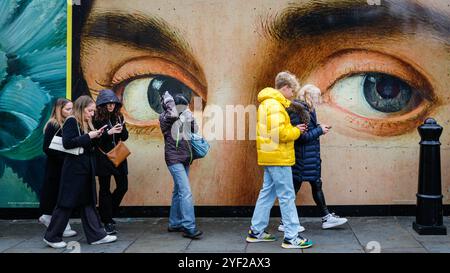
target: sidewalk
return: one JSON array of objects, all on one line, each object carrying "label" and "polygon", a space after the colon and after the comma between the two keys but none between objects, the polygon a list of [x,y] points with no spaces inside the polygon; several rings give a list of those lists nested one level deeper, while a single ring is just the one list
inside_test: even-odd
[{"label": "sidewalk", "polygon": [[[245,242],[246,233],[250,224],[250,218],[198,218],[198,226],[204,233],[202,240],[190,240],[182,237],[180,233],[167,233],[167,218],[126,218],[116,219],[118,232],[118,241],[111,244],[96,246],[88,245],[83,235],[80,220],[76,219],[71,220],[72,227],[80,234],[74,237],[65,240],[75,248],[56,250],[46,246],[42,239],[45,228],[35,220],[0,220],[0,253],[56,253],[78,251],[82,253],[156,253],[192,253],[196,252],[247,253],[362,253],[376,251],[380,247],[378,252],[387,253],[450,253],[450,235],[444,236],[419,236],[412,228],[413,217],[359,217],[349,219],[348,223],[338,229],[326,230],[321,229],[320,218],[301,218],[301,223],[306,229],[303,235],[313,240],[317,244],[308,250],[287,250],[280,247],[283,234],[276,231],[280,218],[272,218],[268,230],[276,234],[279,239],[274,243],[257,243],[249,244]],[[444,222],[450,233],[450,217],[444,217]]]}]

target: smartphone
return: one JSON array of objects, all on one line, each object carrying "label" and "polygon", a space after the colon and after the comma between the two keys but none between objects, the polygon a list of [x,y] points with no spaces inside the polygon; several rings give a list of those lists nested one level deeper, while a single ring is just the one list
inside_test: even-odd
[{"label": "smartphone", "polygon": [[113,127],[123,127],[125,125],[125,121],[121,122],[123,123],[118,123]]}]

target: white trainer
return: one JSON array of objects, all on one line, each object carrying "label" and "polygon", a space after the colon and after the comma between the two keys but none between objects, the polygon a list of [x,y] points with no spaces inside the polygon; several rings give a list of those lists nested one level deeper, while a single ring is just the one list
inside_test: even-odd
[{"label": "white trainer", "polygon": [[113,242],[117,240],[117,236],[111,235],[106,235],[105,237],[100,240],[96,241],[91,243],[91,245],[96,245],[109,243]]},{"label": "white trainer", "polygon": [[[280,232],[284,232],[285,230],[285,228],[282,222],[278,227],[278,231]],[[300,233],[305,231],[306,229],[302,226],[300,224],[298,231]]]},{"label": "white trainer", "polygon": [[327,229],[339,226],[344,224],[347,223],[348,220],[346,218],[342,218],[332,213],[333,214],[329,214],[322,218],[322,227],[323,229]]},{"label": "white trainer", "polygon": [[53,248],[58,249],[67,247],[67,243],[63,241],[54,243],[47,241],[44,237],[43,241],[49,246]]},{"label": "white trainer", "polygon": [[51,217],[53,216],[44,214],[40,216],[38,220],[39,222],[47,227],[48,227],[51,221]]},{"label": "white trainer", "polygon": [[68,223],[63,233],[63,237],[72,237],[77,235],[77,232],[74,230],[72,230],[70,224]]}]

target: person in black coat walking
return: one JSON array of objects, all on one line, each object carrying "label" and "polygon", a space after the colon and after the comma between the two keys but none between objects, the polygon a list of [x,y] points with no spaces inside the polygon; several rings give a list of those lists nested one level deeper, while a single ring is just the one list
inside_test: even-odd
[{"label": "person in black coat walking", "polygon": [[[128,132],[124,122],[124,119],[120,112],[122,104],[119,99],[112,90],[101,90],[96,101],[97,110],[95,115],[93,125],[97,128],[106,127],[98,142],[96,149],[96,161],[97,159],[96,174],[99,179],[99,211],[102,222],[104,223],[107,234],[113,234],[117,233],[113,216],[116,214],[122,200],[128,189],[128,171],[127,160],[125,160],[116,168],[106,154],[116,146],[121,141],[126,141],[128,138]],[[112,194],[110,190],[111,176],[114,176],[116,187]]]},{"label": "person in black coat walking", "polygon": [[174,181],[174,189],[172,197],[172,202],[170,211],[168,232],[183,232],[183,237],[193,238],[197,238],[202,235],[202,232],[196,228],[194,209],[189,180],[189,167],[193,160],[193,156],[191,144],[189,138],[189,133],[199,131],[191,112],[188,107],[190,101],[182,94],[178,94],[173,97],[167,92],[164,93],[161,103],[163,110],[159,118],[161,129],[164,137],[165,147],[165,160]]},{"label": "person in black coat walking", "polygon": [[89,244],[99,244],[112,242],[116,240],[116,236],[107,235],[102,225],[95,207],[96,203],[95,170],[94,139],[99,138],[103,132],[103,128],[95,130],[91,121],[95,111],[95,102],[88,96],[81,96],[75,101],[73,110],[74,116],[68,117],[65,122],[62,129],[62,137],[63,145],[65,149],[83,148],[83,153],[76,155],[68,153],[65,157],[62,169],[59,192],[56,207],[53,213],[50,224],[44,236],[44,242],[54,248],[65,248],[67,245],[62,239],[63,232],[68,222],[73,209],[81,207],[81,219],[86,238]]},{"label": "person in black coat walking", "polygon": [[[313,85],[309,84],[300,89],[297,95],[297,99],[293,101],[292,105],[288,110],[291,119],[291,123],[295,126],[303,123],[308,124],[307,132],[303,133],[298,140],[294,143],[296,162],[292,169],[295,193],[297,194],[303,181],[309,182],[311,186],[313,198],[322,215],[322,228],[326,229],[342,225],[347,222],[347,218],[342,218],[333,213],[330,213],[326,205],[324,194],[322,188],[321,170],[320,143],[319,137],[328,133],[332,126],[318,123],[315,107],[320,103],[320,97],[321,93],[320,89]],[[284,228],[281,222],[279,230]],[[305,230],[303,227],[301,231]]]},{"label": "person in black coat walking", "polygon": [[[61,129],[66,118],[72,115],[73,104],[70,100],[63,98],[58,98],[55,102],[50,118],[44,128],[44,133],[43,150],[47,157],[46,161],[44,177],[44,182],[41,190],[40,199],[40,210],[42,214],[39,218],[39,222],[43,224],[47,227],[49,226],[51,220],[51,216],[56,205],[58,194],[62,168],[65,156],[65,153],[51,149],[49,147],[54,136],[62,137],[62,133]],[[76,231],[72,230],[70,224],[67,224],[65,231],[64,229],[63,237],[71,237],[77,235]]]}]

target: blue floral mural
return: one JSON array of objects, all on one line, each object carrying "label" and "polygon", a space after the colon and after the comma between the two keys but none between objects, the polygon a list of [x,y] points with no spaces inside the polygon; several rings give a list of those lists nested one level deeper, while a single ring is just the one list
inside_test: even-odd
[{"label": "blue floral mural", "polygon": [[38,205],[38,198],[44,172],[45,156],[42,150],[43,128],[49,116],[53,102],[57,97],[66,97],[66,38],[67,4],[64,0],[1,0],[0,5],[0,207],[34,207]]}]

